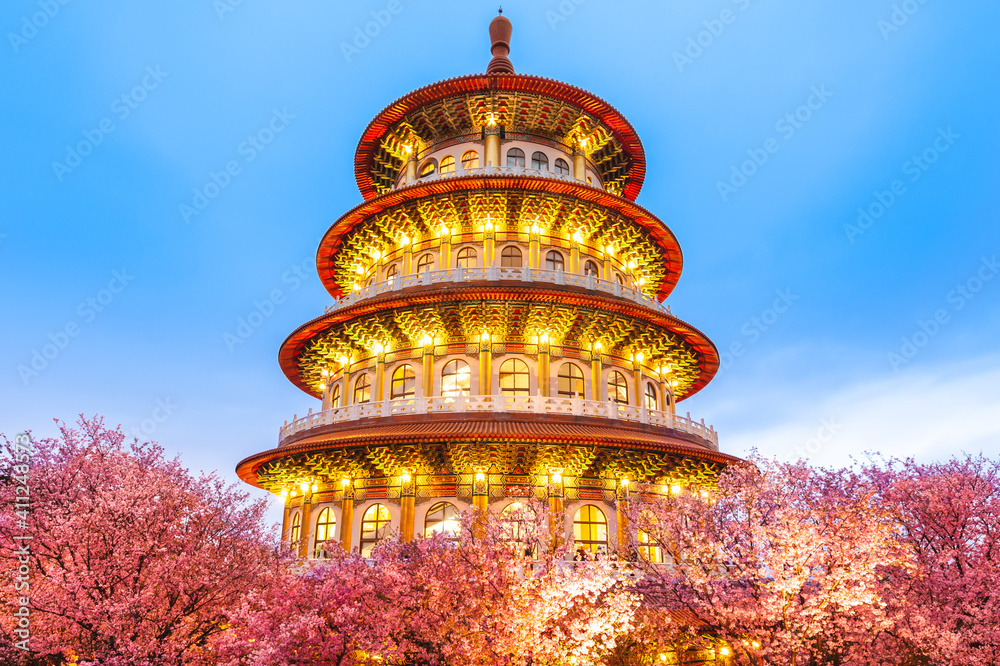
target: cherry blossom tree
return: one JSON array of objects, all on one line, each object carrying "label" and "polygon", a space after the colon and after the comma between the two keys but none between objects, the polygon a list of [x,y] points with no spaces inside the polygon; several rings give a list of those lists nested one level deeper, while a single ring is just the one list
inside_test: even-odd
[{"label": "cherry blossom tree", "polygon": [[[208,641],[223,630],[224,611],[257,586],[264,574],[275,567],[275,552],[265,544],[274,539],[263,526],[264,501],[253,502],[212,475],[194,477],[175,460],[166,460],[160,446],[127,441],[121,430],[106,428],[100,418],[81,418],[76,428],[59,423],[60,437],[35,442],[30,465],[18,460],[9,440],[6,455],[0,462],[0,502],[10,508],[26,486],[31,500],[27,515],[16,516],[11,510],[0,511],[0,562],[5,570],[0,594],[9,608],[17,593],[30,595],[31,654],[8,651],[9,663],[65,663],[73,659],[82,664],[186,664],[198,659]],[[23,563],[28,568],[28,591],[15,593],[13,577]],[[14,628],[9,612],[1,618],[8,637]],[[26,543],[29,554],[19,553],[17,545]],[[31,537],[14,541],[14,535]]]},{"label": "cherry blossom tree", "polygon": [[544,508],[526,502],[523,515],[515,516],[516,525],[494,516],[464,515],[459,534],[438,534],[406,544],[393,537],[377,546],[369,563],[356,554],[334,553],[329,561],[308,565],[305,572],[284,583],[288,594],[270,594],[249,600],[233,617],[233,629],[219,640],[218,653],[232,658],[228,663],[285,666],[296,664],[411,663],[446,664],[535,664],[593,663],[614,648],[616,637],[626,632],[637,600],[609,562],[569,563],[562,549],[547,553],[547,514]]},{"label": "cherry blossom tree", "polygon": [[864,470],[879,490],[884,506],[896,524],[899,539],[913,550],[918,566],[915,570],[892,571],[885,579],[885,593],[894,622],[874,654],[882,663],[903,665],[933,663],[968,664],[1000,664],[1000,462],[980,456],[966,456],[943,463],[919,464],[913,461],[874,461]]},{"label": "cherry blossom tree", "polygon": [[[914,565],[907,548],[896,540],[892,522],[879,501],[875,486],[854,473],[810,468],[805,463],[785,464],[759,460],[730,467],[722,474],[715,488],[662,495],[646,488],[646,501],[632,501],[630,511],[631,521],[647,538],[634,541],[633,548],[646,557],[637,561],[644,575],[636,590],[643,594],[645,619],[658,624],[651,650],[671,650],[688,640],[697,648],[698,639],[717,643],[713,651],[740,664],[801,665],[850,663],[891,626],[881,583],[886,566],[912,572]],[[657,548],[665,564],[652,564]]]}]

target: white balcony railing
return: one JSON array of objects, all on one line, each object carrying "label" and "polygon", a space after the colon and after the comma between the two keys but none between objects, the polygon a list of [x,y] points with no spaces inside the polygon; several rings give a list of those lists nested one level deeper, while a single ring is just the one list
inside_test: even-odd
[{"label": "white balcony railing", "polygon": [[718,435],[712,426],[692,420],[689,412],[686,417],[659,410],[649,410],[644,407],[574,398],[554,397],[532,396],[468,396],[446,397],[440,396],[404,398],[356,404],[308,414],[282,426],[279,433],[279,446],[291,435],[323,426],[358,420],[414,414],[463,413],[523,413],[545,415],[556,414],[604,418],[668,428],[695,435],[711,443],[713,449],[718,450]]},{"label": "white balcony railing", "polygon": [[527,167],[507,166],[487,166],[472,168],[463,168],[462,164],[458,162],[454,171],[441,174],[436,169],[433,174],[419,178],[415,181],[410,183],[397,182],[391,189],[394,190],[435,181],[464,176],[507,175],[519,176],[540,177],[567,181],[596,189],[604,190],[599,184],[582,181],[569,174],[560,174],[553,171],[532,169]]},{"label": "white balcony railing", "polygon": [[479,281],[516,281],[576,286],[627,299],[670,314],[670,307],[636,289],[590,275],[584,275],[556,270],[536,269],[525,267],[491,267],[455,268],[445,270],[425,271],[418,274],[404,275],[373,283],[340,299],[325,309],[325,313],[333,312],[372,297],[414,286]]}]

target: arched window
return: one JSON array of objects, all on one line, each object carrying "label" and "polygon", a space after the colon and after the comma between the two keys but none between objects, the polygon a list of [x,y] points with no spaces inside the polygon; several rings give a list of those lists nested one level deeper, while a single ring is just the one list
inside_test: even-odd
[{"label": "arched window", "polygon": [[416,270],[418,274],[423,272],[426,270],[432,270],[434,262],[433,255],[428,253],[421,256],[418,260]]},{"label": "arched window", "polygon": [[355,382],[353,398],[353,403],[355,404],[368,403],[371,399],[371,382],[368,374],[362,374]]},{"label": "arched window", "polygon": [[475,249],[471,247],[464,247],[457,254],[457,267],[464,268],[471,268],[477,266],[477,254]]},{"label": "arched window", "polygon": [[569,362],[565,362],[560,368],[558,376],[557,389],[559,397],[577,397],[582,398],[584,394],[584,376],[582,371],[576,364]]},{"label": "arched window", "polygon": [[315,549],[314,556],[318,558],[326,556],[324,546],[325,542],[334,538],[336,523],[336,518],[331,509],[325,507],[320,513],[317,521],[315,535]]},{"label": "arched window", "polygon": [[530,379],[528,367],[521,359],[512,358],[505,361],[501,364],[499,376],[501,395],[506,396],[526,396],[530,395]]},{"label": "arched window", "polygon": [[467,170],[470,169],[478,168],[479,164],[479,158],[477,150],[468,150],[463,153],[462,160],[463,168]]},{"label": "arched window", "polygon": [[578,510],[575,516],[573,525],[574,533],[574,547],[597,554],[606,554],[608,546],[608,529],[607,520],[604,514],[598,507],[591,505],[585,505]]},{"label": "arched window", "polygon": [[556,173],[562,175],[569,175],[571,170],[567,161],[561,158],[556,158],[554,165]]},{"label": "arched window", "polygon": [[644,398],[645,404],[647,410],[659,410],[658,392],[652,382],[647,382],[645,386]]},{"label": "arched window", "polygon": [[534,531],[531,527],[536,517],[530,506],[526,505],[519,501],[515,501],[504,508],[500,514],[501,523],[504,539],[519,556],[522,552],[526,557],[537,557]]},{"label": "arched window", "polygon": [[523,255],[519,247],[513,246],[506,246],[501,253],[501,267],[522,267],[522,259]]},{"label": "arched window", "polygon": [[546,253],[546,268],[549,270],[557,270],[561,271],[564,270],[564,260],[563,256],[559,251],[551,250]]},{"label": "arched window", "polygon": [[663,557],[661,549],[645,531],[638,530],[639,553],[644,559],[652,563],[663,563]]},{"label": "arched window", "polygon": [[387,536],[390,528],[390,515],[388,510],[383,504],[374,504],[367,509],[362,517],[361,528],[360,551],[363,557],[370,557],[372,549],[378,542]]},{"label": "arched window", "polygon": [[398,275],[399,271],[398,265],[394,263],[389,266],[386,271],[386,280],[393,280]]},{"label": "arched window", "polygon": [[548,158],[543,152],[537,151],[532,154],[531,168],[535,170],[548,170],[549,163]]},{"label": "arched window", "polygon": [[439,165],[439,170],[442,174],[454,172],[455,170],[455,159],[453,155],[448,155],[441,158]]},{"label": "arched window", "polygon": [[623,374],[617,371],[612,371],[608,379],[608,395],[609,399],[619,404],[629,404],[628,386]]},{"label": "arched window", "polygon": [[425,538],[439,532],[450,535],[457,535],[461,527],[460,515],[458,509],[452,504],[448,502],[439,502],[431,507],[426,514],[424,533]]},{"label": "arched window", "polygon": [[435,173],[437,166],[435,160],[430,159],[425,162],[421,168],[420,173],[420,177],[424,177],[429,176]]},{"label": "arched window", "polygon": [[415,395],[415,374],[411,365],[405,364],[396,368],[392,374],[390,392],[390,399],[413,398]]},{"label": "arched window", "polygon": [[623,277],[620,273],[616,272],[615,274],[615,278],[618,284],[624,286],[624,281]]},{"label": "arched window", "polygon": [[520,149],[515,147],[510,149],[507,153],[507,160],[506,165],[509,167],[525,167],[525,153]]},{"label": "arched window", "polygon": [[467,396],[471,395],[471,372],[469,364],[462,360],[456,359],[446,363],[442,372],[442,380],[441,395],[447,397]]},{"label": "arched window", "polygon": [[301,533],[301,512],[296,512],[292,519],[291,528],[289,538],[291,543],[294,544],[299,541]]},{"label": "arched window", "polygon": [[341,385],[338,381],[333,387],[331,394],[330,400],[330,404],[331,408],[339,407],[341,396]]},{"label": "arched window", "polygon": [[587,260],[584,265],[584,275],[587,276],[592,275],[596,278],[600,278],[600,270],[598,266],[595,262],[591,260]]}]

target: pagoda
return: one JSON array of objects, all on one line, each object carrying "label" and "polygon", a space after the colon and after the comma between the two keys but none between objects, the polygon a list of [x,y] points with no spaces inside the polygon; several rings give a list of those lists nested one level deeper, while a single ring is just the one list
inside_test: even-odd
[{"label": "pagoda", "polygon": [[355,154],[355,176],[364,201],[335,221],[321,238],[316,261],[319,277],[333,299],[323,314],[295,330],[280,347],[279,364],[289,380],[317,401],[314,408],[280,427],[277,447],[245,458],[236,468],[241,479],[284,498],[283,540],[304,557],[321,557],[335,546],[367,555],[379,540],[397,532],[404,540],[458,528],[460,512],[475,508],[505,514],[526,497],[546,498],[577,549],[610,553],[630,542],[623,506],[639,486],[667,493],[698,492],[736,458],[720,453],[715,429],[677,412],[677,404],[706,386],[719,368],[718,350],[704,334],[673,315],[665,301],[681,277],[682,255],[677,239],[665,223],[635,203],[645,176],[644,149],[633,126],[607,102],[579,88],[549,79],[516,73],[509,58],[512,24],[501,14],[489,25],[492,58],[485,73],[452,78],[415,90],[387,106],[366,127]]}]

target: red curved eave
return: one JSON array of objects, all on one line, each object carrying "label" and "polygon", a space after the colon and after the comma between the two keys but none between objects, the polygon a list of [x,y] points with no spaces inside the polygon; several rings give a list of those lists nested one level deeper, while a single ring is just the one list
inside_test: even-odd
[{"label": "red curved eave", "polygon": [[571,197],[602,206],[632,220],[644,228],[666,256],[664,276],[657,290],[657,298],[662,301],[669,295],[679,280],[683,264],[683,255],[677,239],[665,223],[642,207],[624,198],[578,182],[549,178],[498,174],[494,175],[478,175],[444,178],[400,188],[368,200],[352,209],[337,220],[324,235],[317,251],[317,272],[327,291],[337,299],[345,294],[335,280],[334,258],[343,241],[353,228],[373,216],[400,205],[427,197],[440,195],[455,191],[490,190],[522,190],[530,192],[544,192]]},{"label": "red curved eave", "polygon": [[470,282],[461,287],[449,286],[442,288],[415,287],[365,300],[350,307],[323,315],[299,327],[282,344],[279,350],[279,363],[283,372],[290,381],[306,393],[318,399],[322,397],[304,382],[299,370],[297,360],[308,341],[330,329],[356,317],[399,307],[425,306],[447,301],[478,300],[517,300],[564,303],[597,308],[626,316],[631,316],[665,328],[680,336],[694,351],[699,363],[699,374],[690,391],[679,400],[687,399],[706,386],[717,373],[719,366],[719,355],[715,346],[707,336],[693,326],[665,312],[643,306],[628,300],[601,296],[578,287],[530,286],[514,286],[510,283]]},{"label": "red curved eave", "polygon": [[495,440],[530,440],[562,445],[613,445],[632,450],[649,450],[703,459],[726,465],[743,462],[739,458],[695,444],[682,433],[673,430],[639,426],[632,424],[608,423],[589,417],[548,416],[544,421],[510,414],[502,416],[477,414],[469,418],[441,417],[396,417],[341,424],[326,434],[317,434],[302,441],[261,452],[245,458],[236,467],[237,475],[246,482],[257,486],[259,468],[269,462],[292,455],[362,446],[417,443],[444,440],[488,441]]},{"label": "red curved eave", "polygon": [[596,118],[611,131],[631,159],[623,194],[626,199],[634,201],[640,191],[645,177],[646,163],[643,147],[636,131],[623,115],[607,102],[582,89],[551,79],[535,76],[512,74],[475,74],[448,79],[422,87],[396,100],[376,115],[365,130],[356,150],[355,162],[356,181],[365,200],[377,196],[372,176],[375,154],[385,137],[395,125],[416,109],[454,95],[491,91],[514,92],[543,95],[576,106]]}]

